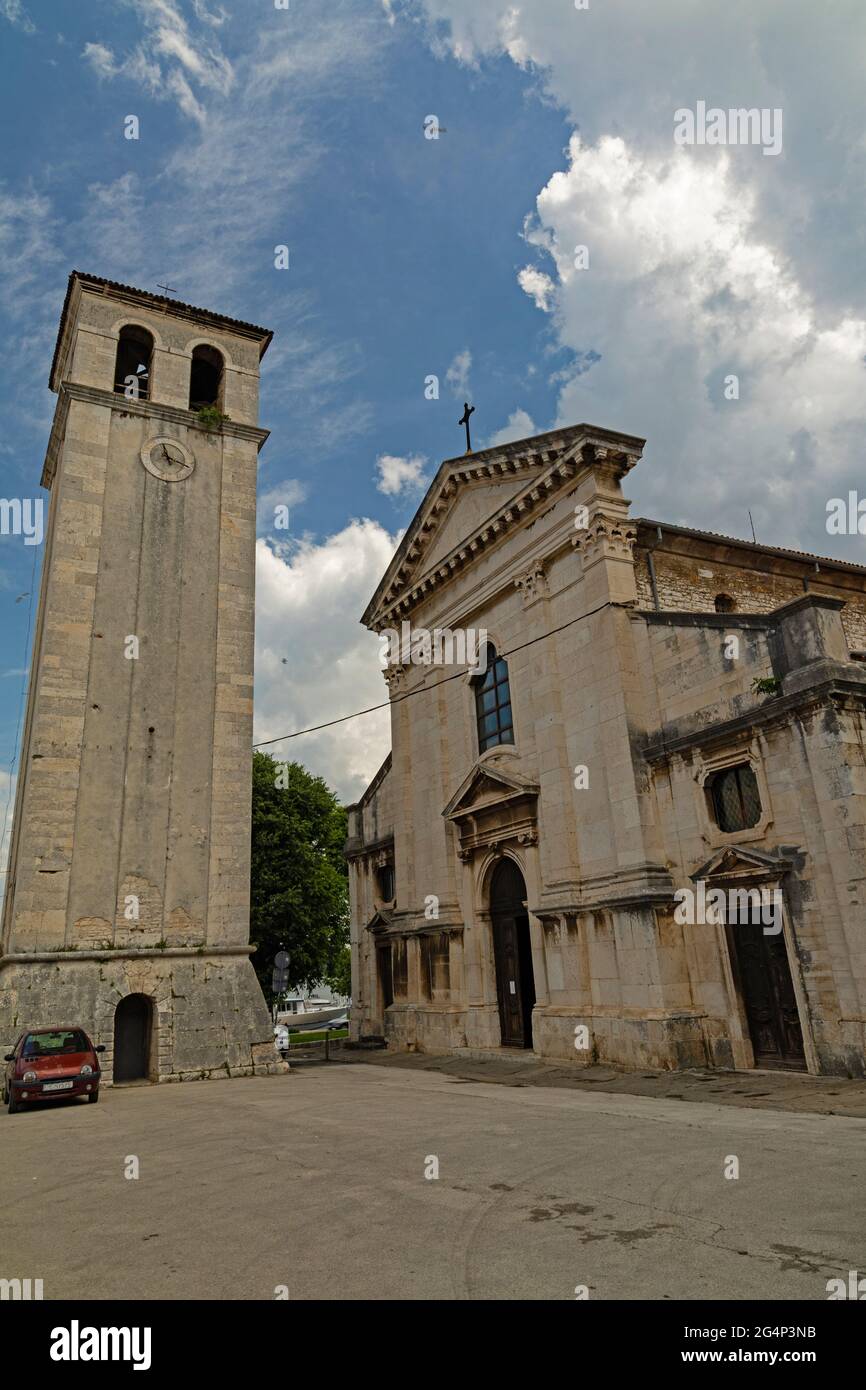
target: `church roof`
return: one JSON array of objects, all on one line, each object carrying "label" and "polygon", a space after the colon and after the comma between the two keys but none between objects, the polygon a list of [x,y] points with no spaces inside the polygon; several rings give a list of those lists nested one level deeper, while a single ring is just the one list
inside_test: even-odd
[{"label": "church roof", "polygon": [[262,327],[174,299],[101,277],[74,270],[70,273],[56,340],[49,380],[52,389],[65,329],[67,314],[75,285],[121,299],[128,299],[170,309],[176,315],[216,326],[226,327],[233,331],[260,339],[260,359],[266,350],[273,336],[273,332]]},{"label": "church roof", "polygon": [[[542,499],[574,474],[585,448],[606,452],[626,473],[641,457],[644,439],[583,423],[447,459],[442,463],[360,621],[370,628],[381,622],[398,595],[410,589],[420,580],[419,594],[461,565],[472,561],[479,552],[496,543]],[[453,510],[458,492],[485,483],[489,485],[509,483],[513,485],[498,507],[491,499],[492,511],[473,526],[425,572],[432,553]]]},{"label": "church roof", "polygon": [[647,545],[647,538],[642,532],[654,532],[660,528],[663,533],[744,549],[754,554],[769,554],[792,559],[809,565],[841,570],[859,574],[866,574],[866,565],[784,547],[768,545],[686,526],[644,518],[636,518],[634,523],[638,528],[638,539],[640,544]]}]

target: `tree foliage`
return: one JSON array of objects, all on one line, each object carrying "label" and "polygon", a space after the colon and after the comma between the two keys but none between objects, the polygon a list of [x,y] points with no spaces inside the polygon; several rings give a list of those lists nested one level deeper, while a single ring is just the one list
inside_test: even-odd
[{"label": "tree foliage", "polygon": [[289,954],[289,987],[310,987],[321,981],[339,978],[344,972],[349,926],[348,880],[343,851],[347,830],[347,814],[325,782],[296,763],[278,763],[265,753],[255,752],[253,766],[251,891],[251,938],[257,947],[252,960],[266,995],[271,1000],[271,974],[274,956],[282,946]]}]

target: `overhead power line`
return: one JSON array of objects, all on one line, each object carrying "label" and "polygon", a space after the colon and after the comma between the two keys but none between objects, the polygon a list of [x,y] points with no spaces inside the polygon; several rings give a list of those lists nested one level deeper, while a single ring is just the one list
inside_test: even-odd
[{"label": "overhead power line", "polygon": [[[445,677],[431,684],[395,697],[370,707],[300,730],[269,740],[254,744],[254,749],[262,748],[307,734],[323,730],[376,711],[384,709],[402,701],[427,693],[453,680],[465,678],[466,672],[462,670],[452,675]],[[558,634],[576,623],[596,614],[608,607],[624,607],[629,606],[609,601],[586,613],[579,615],[556,628],[541,634],[498,655],[505,659],[547,638]]]}]

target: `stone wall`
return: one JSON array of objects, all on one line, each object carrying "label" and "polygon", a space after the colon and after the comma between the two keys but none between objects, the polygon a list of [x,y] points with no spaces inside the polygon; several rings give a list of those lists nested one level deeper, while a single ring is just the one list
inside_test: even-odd
[{"label": "stone wall", "polygon": [[147,956],[73,954],[53,959],[18,960],[9,962],[3,972],[0,1005],[4,1041],[10,1048],[25,1027],[78,1023],[84,1026],[94,1044],[104,1044],[103,1084],[111,1085],[114,1055],[114,1012],[120,1000],[131,994],[142,994],[153,1002],[149,1080],[164,1082],[276,1073],[286,1070],[274,1052],[266,1009],[264,1030],[262,1024],[263,996],[246,954],[179,956],[168,951]]},{"label": "stone wall", "polygon": [[866,651],[866,600],[861,579],[851,566],[781,554],[711,536],[702,537],[663,526],[659,543],[655,522],[639,524],[639,542],[634,551],[638,604],[643,608],[655,607],[648,558],[652,556],[660,610],[713,613],[716,596],[723,593],[733,599],[737,612],[765,614],[803,594],[805,580],[810,591],[842,598],[846,603],[843,624],[851,651]]},{"label": "stone wall", "polygon": [[[257,428],[258,362],[266,332],[181,306],[156,305],[151,295],[72,276],[51,381],[59,397],[42,481],[51,489],[51,505],[11,846],[0,967],[0,1029],[73,1022],[105,1034],[104,1001],[135,977],[163,1011],[154,1076],[249,1067],[252,1045],[273,1050],[271,1021],[248,955],[254,627],[256,455],[267,433]],[[210,432],[188,408],[191,352],[204,341],[224,357],[222,408],[232,418]],[[113,390],[119,330],[130,323],[147,328],[155,344],[146,398],[129,399]],[[165,442],[184,463],[174,472],[154,466],[151,452]],[[108,949],[98,969],[84,961]]]}]

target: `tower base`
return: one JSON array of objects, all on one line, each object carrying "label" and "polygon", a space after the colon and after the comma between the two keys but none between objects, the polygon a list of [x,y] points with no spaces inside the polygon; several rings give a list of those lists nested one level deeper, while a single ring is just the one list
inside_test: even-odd
[{"label": "tower base", "polygon": [[95,1044],[104,1044],[103,1085],[118,1080],[182,1081],[217,1077],[277,1074],[289,1070],[274,1048],[272,1023],[247,948],[171,949],[49,952],[7,956],[0,960],[0,1040],[6,1052],[26,1028],[81,1025]]}]

